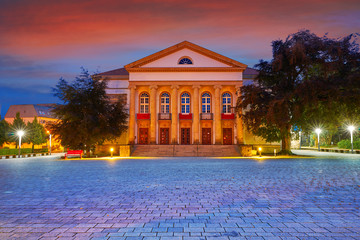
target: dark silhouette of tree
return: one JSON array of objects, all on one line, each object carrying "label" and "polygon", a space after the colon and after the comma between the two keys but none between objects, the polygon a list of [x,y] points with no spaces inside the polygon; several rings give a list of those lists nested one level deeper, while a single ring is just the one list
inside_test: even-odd
[{"label": "dark silhouette of tree", "polygon": [[90,149],[94,149],[96,145],[102,144],[106,140],[112,140],[121,135],[127,128],[127,121],[128,115],[123,102],[111,103],[105,91],[107,82],[96,75],[91,76],[86,69],[82,69],[82,73],[71,83],[66,82],[62,77],[54,89],[54,95],[58,97],[64,104],[57,104],[52,111],[55,117],[60,120],[47,125],[53,135],[60,139],[63,146],[75,149],[87,150],[87,155],[90,156]]},{"label": "dark silhouette of tree", "polygon": [[255,67],[259,72],[254,84],[241,87],[241,96],[237,104],[237,109],[249,131],[258,136],[262,137],[269,142],[282,140],[282,153],[290,154],[290,129],[295,125],[299,128],[309,129],[309,117],[317,115],[325,119],[333,114],[332,109],[341,109],[346,112],[359,108],[360,87],[359,82],[359,49],[354,39],[358,35],[350,35],[340,39],[331,39],[326,36],[320,38],[307,30],[303,30],[288,36],[285,41],[277,40],[272,42],[273,54],[272,60],[268,61],[261,60]]},{"label": "dark silhouette of tree", "polygon": [[[9,136],[10,126],[3,118],[1,121],[0,119],[0,145],[1,147],[4,143],[8,143],[10,141]],[[1,119],[1,115],[0,118]]]}]

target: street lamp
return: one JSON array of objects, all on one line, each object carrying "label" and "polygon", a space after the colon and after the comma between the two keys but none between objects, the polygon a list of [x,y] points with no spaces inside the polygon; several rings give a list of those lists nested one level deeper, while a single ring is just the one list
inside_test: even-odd
[{"label": "street lamp", "polygon": [[48,130],[47,132],[49,135],[49,153],[51,156],[51,152],[52,140],[52,136],[50,132]]},{"label": "street lamp", "polygon": [[111,159],[113,157],[113,153],[114,149],[112,148],[110,148],[111,155]]},{"label": "street lamp", "polygon": [[261,153],[262,149],[261,147],[258,148],[259,152],[259,157],[262,157]]},{"label": "street lamp", "polygon": [[315,131],[317,133],[318,139],[318,151],[320,151],[320,137],[321,129],[320,128],[316,128]]},{"label": "street lamp", "polygon": [[301,140],[302,134],[301,136],[302,132],[300,130],[299,132],[299,150],[301,150]]},{"label": "street lamp", "polygon": [[351,141],[351,153],[353,153],[353,132],[355,129],[355,127],[353,126],[349,126],[348,129],[350,131]]},{"label": "street lamp", "polygon": [[18,156],[20,159],[21,151],[21,141],[23,134],[24,136],[24,131],[23,130],[19,130],[18,132],[17,130],[17,134],[19,137],[19,149]]}]

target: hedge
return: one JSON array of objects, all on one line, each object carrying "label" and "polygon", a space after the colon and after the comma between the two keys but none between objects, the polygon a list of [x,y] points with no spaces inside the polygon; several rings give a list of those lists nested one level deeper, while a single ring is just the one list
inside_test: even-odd
[{"label": "hedge", "polygon": [[[0,155],[17,155],[19,153],[19,149],[0,149]],[[22,148],[21,150],[21,154],[25,154],[32,153],[32,149],[30,148]],[[48,149],[46,148],[42,149],[34,149],[34,152],[41,153],[48,152]]]},{"label": "hedge", "polygon": [[[342,140],[339,142],[338,143],[338,147],[340,148],[347,149],[351,149],[351,142],[348,138],[347,140]],[[356,149],[360,149],[360,139],[358,139],[353,142],[353,148]]]}]

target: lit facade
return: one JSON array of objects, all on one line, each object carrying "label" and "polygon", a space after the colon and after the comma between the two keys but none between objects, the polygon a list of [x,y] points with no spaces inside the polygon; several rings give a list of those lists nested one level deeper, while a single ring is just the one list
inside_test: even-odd
[{"label": "lit facade", "polygon": [[239,92],[237,91],[243,84],[243,73],[247,69],[246,65],[189,42],[185,41],[129,64],[122,68],[98,74],[109,81],[107,92],[111,99],[117,99],[120,95],[126,100],[129,110],[129,127],[126,139],[128,144],[182,144],[186,145],[193,144],[211,145],[216,144],[244,144],[244,134],[242,121],[234,112]]}]

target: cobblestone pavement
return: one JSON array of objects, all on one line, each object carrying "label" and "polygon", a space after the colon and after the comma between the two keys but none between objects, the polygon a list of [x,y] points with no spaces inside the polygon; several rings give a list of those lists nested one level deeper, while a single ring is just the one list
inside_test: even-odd
[{"label": "cobblestone pavement", "polygon": [[276,239],[360,239],[360,159],[321,159],[317,158],[257,160],[253,159],[230,159],[180,158],[170,159],[99,161],[63,161],[50,158],[0,160],[0,239],[113,239],[136,240],[188,240]]}]

